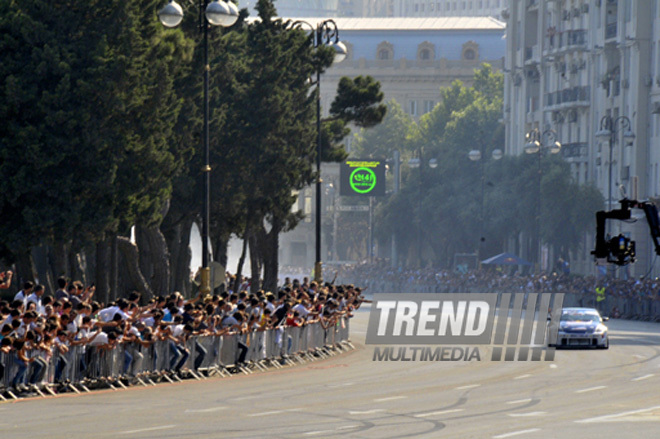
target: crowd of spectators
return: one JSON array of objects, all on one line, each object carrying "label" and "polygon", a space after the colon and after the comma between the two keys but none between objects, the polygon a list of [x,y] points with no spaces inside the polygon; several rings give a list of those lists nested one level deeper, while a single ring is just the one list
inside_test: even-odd
[{"label": "crowd of spectators", "polygon": [[[363,300],[359,288],[349,285],[318,284],[313,282],[286,279],[285,283],[274,293],[261,290],[254,294],[242,289],[204,296],[200,293],[194,298],[186,299],[178,292],[156,297],[143,304],[139,294],[133,293],[114,302],[103,304],[95,300],[96,287],[83,285],[80,281],[70,282],[61,277],[57,282],[59,288],[52,294],[45,294],[45,287],[27,280],[13,299],[0,301],[0,360],[10,358],[18,367],[16,373],[8,378],[5,373],[5,364],[0,361],[0,385],[5,378],[5,384],[16,391],[27,391],[43,381],[52,356],[58,353],[54,373],[54,382],[60,382],[68,360],[66,354],[74,345],[94,346],[102,350],[110,350],[121,344],[148,346],[158,340],[168,341],[170,348],[170,372],[180,375],[190,353],[186,343],[192,335],[220,335],[258,331],[284,326],[301,326],[318,321],[325,328],[335,324],[341,315],[350,317],[353,310],[359,307]],[[201,344],[195,343],[195,368],[199,367],[206,353]],[[128,373],[132,359],[127,349],[124,360],[124,372]],[[247,346],[239,344],[239,363],[244,360]],[[248,287],[246,281],[240,286]]]},{"label": "crowd of spectators", "polygon": [[532,274],[523,274],[519,271],[512,272],[511,267],[483,267],[479,270],[470,270],[466,272],[432,269],[396,269],[384,264],[362,264],[340,267],[338,281],[351,281],[358,278],[361,284],[375,292],[401,293],[410,292],[533,292],[561,292],[580,296],[585,303],[591,303],[596,296],[596,287],[604,287],[608,297],[656,301],[660,301],[660,278],[620,279],[603,276],[589,276],[571,275],[562,270],[558,270],[548,273]]}]

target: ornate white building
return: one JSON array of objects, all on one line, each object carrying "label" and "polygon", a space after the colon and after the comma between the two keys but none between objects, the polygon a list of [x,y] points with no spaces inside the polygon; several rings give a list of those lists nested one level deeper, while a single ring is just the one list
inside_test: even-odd
[{"label": "ornate white building", "polygon": [[474,16],[487,16],[494,17],[499,19],[502,11],[506,6],[508,0],[363,0],[361,15],[365,17],[440,17],[459,16],[463,17]]},{"label": "ornate white building", "polygon": [[[525,134],[534,129],[549,133],[541,142],[548,143],[552,135],[548,130],[554,130],[562,145],[561,155],[571,164],[573,178],[580,183],[592,182],[600,189],[606,200],[605,209],[618,208],[622,190],[629,198],[644,199],[658,196],[660,191],[660,51],[660,7],[657,1],[605,0],[510,0],[508,9],[503,13],[507,21],[507,41],[504,119],[507,133],[506,154],[522,154],[525,146]],[[654,251],[643,215],[634,225],[613,220],[610,231],[611,235],[623,233],[637,242],[637,263],[627,269],[630,275],[660,275],[660,270],[652,269]],[[571,262],[574,271],[595,274],[596,268],[591,254],[594,236],[584,238],[584,253]],[[613,122],[613,142],[595,134],[609,121]]]},{"label": "ornate white building", "polygon": [[[501,12],[506,6],[509,0],[313,0],[276,0],[275,6],[280,16],[285,17],[421,17],[440,17],[455,16],[462,17],[487,16],[501,18]],[[251,15],[256,15],[253,10],[258,0],[239,0],[239,8],[247,7]]]}]

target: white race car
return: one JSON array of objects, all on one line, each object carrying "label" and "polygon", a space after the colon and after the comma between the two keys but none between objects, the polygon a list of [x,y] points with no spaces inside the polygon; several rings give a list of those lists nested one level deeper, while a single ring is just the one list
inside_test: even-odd
[{"label": "white race car", "polygon": [[609,349],[608,328],[602,323],[608,320],[608,317],[603,318],[597,310],[592,308],[563,308],[559,324],[555,347],[593,347],[601,349]]}]

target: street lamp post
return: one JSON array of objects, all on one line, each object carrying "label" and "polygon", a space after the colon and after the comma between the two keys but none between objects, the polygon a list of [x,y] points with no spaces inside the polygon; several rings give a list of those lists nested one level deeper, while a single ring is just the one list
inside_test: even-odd
[{"label": "street lamp post", "polygon": [[[534,232],[534,243],[537,248],[535,251],[538,265],[540,270],[541,259],[540,231],[541,227],[541,193],[542,171],[541,160],[544,153],[556,154],[560,152],[562,144],[557,139],[557,132],[551,129],[546,130],[541,133],[537,127],[525,135],[526,144],[524,149],[527,154],[538,154],[538,167],[537,190]],[[547,138],[550,144],[545,144],[543,140]]]},{"label": "street lamp post", "polygon": [[[424,175],[423,168],[424,170],[423,148],[419,147],[418,150],[418,158],[411,158],[408,162],[409,168],[419,168],[418,203],[418,212],[417,216],[418,221],[417,234],[417,248],[419,268],[422,268],[422,199]],[[433,158],[429,160],[428,165],[431,169],[437,168],[438,164],[437,159]]]},{"label": "street lamp post", "polygon": [[623,130],[623,136],[627,142],[633,143],[635,135],[631,130],[631,122],[629,118],[625,116],[620,116],[613,118],[609,115],[604,115],[600,121],[600,129],[595,133],[596,137],[602,140],[607,140],[609,144],[609,163],[608,186],[608,210],[612,210],[612,176],[613,154],[613,149],[619,133]]},{"label": "street lamp post", "polygon": [[[479,221],[480,219],[479,241],[477,247],[477,263],[479,268],[481,267],[482,247],[484,240],[485,242],[484,231],[484,225],[485,221],[484,210],[485,186],[485,144],[482,144],[480,149],[474,149],[469,152],[468,156],[471,161],[480,162],[480,174],[481,183],[480,206],[480,214]],[[501,149],[494,149],[491,156],[493,160],[499,160],[503,157],[503,153]]]},{"label": "street lamp post", "polygon": [[[202,34],[203,62],[203,80],[204,86],[203,99],[204,103],[203,110],[203,139],[204,165],[202,169],[204,176],[204,185],[202,223],[202,263],[200,291],[205,295],[211,292],[210,280],[209,255],[208,243],[210,232],[210,178],[209,125],[209,77],[210,67],[208,63],[208,33],[209,25],[228,27],[234,24],[239,16],[238,9],[234,3],[217,0],[212,1],[206,0],[199,0],[198,5],[199,21]],[[166,27],[177,27],[183,19],[183,10],[179,4],[172,0],[158,12],[161,23]]]},{"label": "street lamp post", "polygon": [[[316,212],[315,231],[315,237],[316,241],[315,250],[314,280],[319,284],[323,281],[322,270],[321,247],[321,217],[322,213],[321,200],[322,187],[321,170],[321,157],[322,147],[321,124],[321,111],[320,78],[321,72],[320,65],[316,72],[317,102],[317,118],[316,122],[317,134],[317,143],[316,166],[317,173],[316,190],[316,201],[315,208]],[[315,49],[322,45],[329,45],[335,49],[334,63],[338,63],[344,60],[347,54],[347,48],[339,39],[339,33],[335,20],[329,19],[321,22],[314,26],[307,22],[302,20],[294,22],[293,26],[307,25],[315,31],[314,46]]]}]

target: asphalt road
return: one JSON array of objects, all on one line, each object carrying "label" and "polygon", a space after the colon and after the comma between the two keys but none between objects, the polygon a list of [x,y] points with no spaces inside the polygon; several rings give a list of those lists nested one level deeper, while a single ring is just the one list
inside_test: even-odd
[{"label": "asphalt road", "polygon": [[373,347],[363,345],[368,312],[361,312],[352,321],[352,339],[358,350],[329,359],[295,367],[255,374],[116,391],[105,391],[84,395],[29,400],[0,404],[0,438],[302,438],[346,437],[351,438],[568,438],[660,438],[660,324],[610,320],[611,349],[558,351],[554,362],[492,362],[485,358],[479,362],[372,362]]}]

